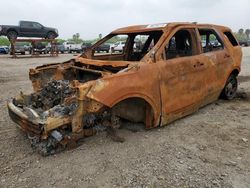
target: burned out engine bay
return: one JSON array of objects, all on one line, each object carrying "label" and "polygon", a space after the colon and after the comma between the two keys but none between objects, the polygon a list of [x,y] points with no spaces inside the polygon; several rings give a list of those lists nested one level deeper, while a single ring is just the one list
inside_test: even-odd
[{"label": "burned out engine bay", "polygon": [[[73,61],[71,61],[61,64],[56,64],[41,66],[30,70],[30,77],[33,86],[34,92],[27,95],[21,92],[19,96],[13,99],[13,104],[26,115],[31,122],[36,122],[37,126],[35,128],[43,132],[45,128],[45,124],[53,118],[53,121],[62,121],[66,124],[50,131],[49,130],[47,135],[38,135],[28,132],[28,136],[32,145],[37,151],[43,155],[53,154],[58,150],[77,144],[74,142],[69,142],[72,138],[72,130],[70,125],[72,121],[72,117],[76,111],[79,105],[77,98],[77,85],[86,83],[90,81],[96,80],[104,76],[114,74],[127,67],[98,66],[92,65],[86,65],[82,63]],[[107,130],[107,126],[102,126],[110,124],[110,120],[115,121],[117,120],[111,115],[109,111],[105,111],[99,114],[88,113],[82,118],[83,126],[85,136],[92,135],[99,131]]]}]

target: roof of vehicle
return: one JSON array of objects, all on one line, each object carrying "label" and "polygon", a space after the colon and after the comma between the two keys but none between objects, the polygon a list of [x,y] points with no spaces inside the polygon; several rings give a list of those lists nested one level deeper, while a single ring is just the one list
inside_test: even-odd
[{"label": "roof of vehicle", "polygon": [[214,28],[224,30],[231,30],[227,27],[218,25],[210,24],[198,24],[195,22],[174,22],[172,23],[160,23],[156,24],[138,25],[130,26],[117,29],[112,32],[112,34],[132,33],[135,32],[141,32],[158,31],[156,30],[162,31],[172,28],[180,26],[186,26],[199,27],[203,27]]}]

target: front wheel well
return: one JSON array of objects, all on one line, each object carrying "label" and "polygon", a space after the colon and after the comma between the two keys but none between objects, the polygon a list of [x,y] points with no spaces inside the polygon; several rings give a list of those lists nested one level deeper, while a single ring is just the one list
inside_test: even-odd
[{"label": "front wheel well", "polygon": [[121,101],[114,105],[111,109],[112,114],[126,120],[137,123],[144,123],[146,126],[146,128],[149,128],[153,126],[154,120],[154,114],[152,106],[148,103],[145,99],[137,97],[132,97],[134,98],[128,98]]},{"label": "front wheel well", "polygon": [[46,38],[50,39],[50,36],[51,34],[54,35],[53,38],[57,36],[55,35],[57,35],[55,31],[48,31],[46,35]]},{"label": "front wheel well", "polygon": [[56,32],[54,31],[49,31],[48,30],[47,35],[51,33],[56,34]]}]

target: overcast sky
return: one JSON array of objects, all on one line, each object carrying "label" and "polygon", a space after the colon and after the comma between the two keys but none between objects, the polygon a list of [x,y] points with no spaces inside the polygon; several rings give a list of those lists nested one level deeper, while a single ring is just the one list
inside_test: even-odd
[{"label": "overcast sky", "polygon": [[73,34],[79,32],[82,39],[89,39],[96,38],[100,32],[105,35],[117,28],[129,25],[140,24],[147,24],[178,21],[187,21],[191,22],[196,21],[202,23],[212,23],[225,25],[230,27],[234,30],[238,30],[240,28],[250,28],[250,0],[163,0],[8,0],[10,1],[0,0],[0,24],[17,24],[19,20],[28,20],[37,21],[46,26],[58,28],[60,36],[60,38],[70,38]]}]

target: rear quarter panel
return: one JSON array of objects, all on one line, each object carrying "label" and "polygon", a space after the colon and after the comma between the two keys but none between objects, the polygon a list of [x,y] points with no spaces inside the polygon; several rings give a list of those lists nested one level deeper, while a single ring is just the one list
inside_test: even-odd
[{"label": "rear quarter panel", "polygon": [[[234,70],[238,70],[239,73],[241,69],[242,55],[243,57],[242,48],[240,45],[236,46],[233,46],[231,42],[229,40],[224,34],[224,32],[233,32],[229,29],[227,28],[223,28],[219,31],[221,32],[221,36],[223,36],[223,39],[225,47],[230,56],[230,58],[232,61],[231,67],[229,69],[227,73],[227,79]],[[226,84],[226,79],[225,82]]]}]

